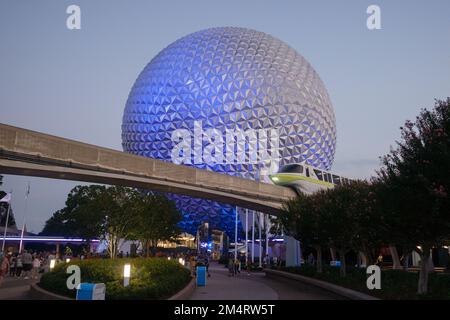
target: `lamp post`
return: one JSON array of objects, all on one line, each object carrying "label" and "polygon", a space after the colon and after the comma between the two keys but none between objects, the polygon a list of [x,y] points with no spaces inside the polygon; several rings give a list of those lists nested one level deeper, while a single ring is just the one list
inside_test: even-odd
[{"label": "lamp post", "polygon": [[237,257],[237,233],[238,227],[237,229],[238,223],[238,207],[236,207],[235,220],[235,246],[234,250],[235,249],[234,258],[236,261]]},{"label": "lamp post", "polygon": [[50,271],[54,269],[56,263],[56,259],[51,259],[50,261],[50,265],[49,268],[50,266]]},{"label": "lamp post", "polygon": [[2,246],[2,250],[0,251],[4,252],[5,246],[5,242],[6,236],[8,225],[9,216],[11,204],[9,202],[8,205],[6,220],[4,234]]},{"label": "lamp post", "polygon": [[[269,236],[270,224],[269,215],[265,215],[265,221],[266,239],[266,248],[265,252],[267,257],[269,258]],[[266,261],[266,263],[269,263],[269,261]]]},{"label": "lamp post", "polygon": [[248,209],[246,209],[245,216],[245,250],[245,260],[246,266],[248,263]]},{"label": "lamp post", "polygon": [[129,264],[125,264],[124,267],[123,275],[124,277],[123,283],[124,287],[128,286],[130,281],[131,267],[131,265]]},{"label": "lamp post", "polygon": [[252,242],[251,252],[252,254],[251,259],[252,265],[254,262],[254,248],[255,234],[254,230],[255,222],[255,213],[256,212],[252,211]]},{"label": "lamp post", "polygon": [[262,221],[262,214],[260,211],[259,216],[258,222],[259,226],[259,267],[262,267]]}]

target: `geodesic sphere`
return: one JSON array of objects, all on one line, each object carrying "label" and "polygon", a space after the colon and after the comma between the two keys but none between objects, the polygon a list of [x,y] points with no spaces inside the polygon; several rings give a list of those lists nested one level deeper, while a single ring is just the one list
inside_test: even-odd
[{"label": "geodesic sphere", "polygon": [[[176,153],[184,155],[184,160],[179,163],[252,179],[259,179],[263,168],[273,171],[280,165],[304,162],[322,169],[330,169],[333,161],[336,139],[335,119],[330,99],[323,83],[311,65],[295,50],[283,42],[265,33],[243,28],[224,27],[204,30],[190,34],[172,43],[151,60],[138,77],[129,95],[123,116],[122,133],[122,144],[126,152],[169,161],[174,160],[174,149],[179,141],[179,136],[174,137],[174,130],[185,129],[184,133],[192,133],[191,140],[185,141],[188,148]],[[222,148],[224,156],[217,158],[212,162],[202,158],[207,147],[214,140],[204,139],[197,147],[195,137],[195,126],[200,126],[204,137],[208,138],[207,129],[214,129],[223,134],[214,155]],[[236,152],[241,148],[247,156],[247,161],[227,161],[227,145],[226,130],[241,130],[245,133],[255,132],[259,135],[235,141],[236,147],[229,148],[228,152]],[[265,135],[276,137],[276,143],[272,144],[268,137],[266,148],[273,159],[277,158],[276,165],[269,168],[260,151],[261,140]],[[255,140],[258,152],[254,161],[250,161],[249,146]],[[200,146],[200,159],[195,153]],[[272,135],[271,129],[277,132]]]}]

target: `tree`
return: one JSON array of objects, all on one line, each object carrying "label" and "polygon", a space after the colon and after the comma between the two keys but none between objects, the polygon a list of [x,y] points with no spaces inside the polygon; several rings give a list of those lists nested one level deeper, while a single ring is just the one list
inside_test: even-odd
[{"label": "tree", "polygon": [[383,238],[385,227],[379,215],[377,199],[374,190],[374,186],[369,182],[362,180],[352,180],[339,188],[348,190],[350,200],[346,205],[346,210],[349,216],[352,220],[352,249],[363,258],[363,264],[367,265],[371,264],[376,260],[375,251],[385,244]]},{"label": "tree", "polygon": [[350,189],[343,186],[338,186],[334,188],[326,190],[322,199],[322,203],[319,207],[321,218],[334,226],[326,230],[332,247],[336,248],[339,254],[341,264],[340,273],[342,277],[346,277],[346,257],[348,253],[352,248],[354,244],[355,222],[348,208],[353,200]]},{"label": "tree", "polygon": [[317,272],[322,273],[322,248],[330,243],[327,234],[327,221],[320,216],[321,210],[317,209],[322,204],[321,198],[324,194],[324,192],[319,192],[313,195],[299,194],[297,198],[291,200],[285,203],[283,211],[275,221],[277,225],[282,225],[283,229],[286,233],[302,243],[302,245],[306,247],[310,246],[316,250],[317,258],[317,265],[316,263]]},{"label": "tree", "polygon": [[176,207],[175,203],[163,195],[141,195],[137,203],[136,210],[136,222],[132,229],[133,236],[140,240],[145,250],[146,256],[149,256],[150,249],[155,248],[159,241],[174,241],[181,232],[177,224],[182,220],[182,215]]},{"label": "tree", "polygon": [[[383,167],[379,170],[377,180],[385,185],[391,197],[398,204],[389,207],[389,215],[385,214],[389,222],[404,239],[414,245],[421,258],[421,266],[418,287],[418,294],[424,294],[428,292],[428,279],[430,251],[433,246],[441,246],[450,235],[450,97],[445,101],[437,101],[433,110],[422,109],[415,121],[407,121],[401,129],[401,140],[396,142],[396,148],[392,148],[389,154],[382,158]],[[388,193],[384,192],[384,197]]]},{"label": "tree", "polygon": [[371,184],[366,181],[354,180],[334,188],[319,191],[311,195],[300,194],[297,198],[286,203],[283,212],[278,219],[278,223],[282,225],[289,235],[302,242],[303,246],[312,246],[317,251],[317,271],[321,273],[322,248],[328,246],[338,250],[341,261],[341,275],[346,276],[346,255],[351,250],[361,254],[366,265],[373,260],[374,254],[373,250],[381,245],[383,225],[379,216],[377,209],[376,197]]},{"label": "tree", "polygon": [[72,229],[68,226],[67,221],[67,215],[65,209],[55,211],[52,216],[46,221],[43,230],[38,235],[45,236],[79,236],[74,233]]},{"label": "tree", "polygon": [[120,245],[120,241],[123,239],[129,239],[132,237],[135,226],[139,223],[137,220],[137,214],[139,211],[139,206],[140,194],[134,189],[117,186],[113,186],[104,190],[95,201],[95,206],[98,208],[102,215],[103,220],[101,226],[101,235],[103,240],[105,240],[108,246],[108,253],[112,259],[116,258]]},{"label": "tree", "polygon": [[108,190],[105,186],[95,185],[90,185],[88,186],[77,186],[69,192],[66,202],[66,206],[62,211],[62,218],[65,225],[64,231],[68,232],[67,235],[79,237],[88,240],[99,238],[102,234],[102,226],[104,215],[104,207],[100,200],[101,196]]},{"label": "tree", "polygon": [[108,246],[108,251],[111,258],[115,258],[118,250],[121,239],[126,239],[130,236],[136,210],[136,205],[140,193],[132,189],[121,187],[108,187],[97,185],[91,185],[89,186],[78,186],[72,189],[67,198],[65,208],[59,210],[47,221],[41,234],[49,235],[68,236],[75,236],[80,237],[88,241],[92,239],[99,238],[105,240]]},{"label": "tree", "polygon": [[[0,205],[0,226],[5,226],[7,217],[8,211],[9,204],[5,202],[1,202]],[[10,227],[14,227],[17,225],[16,224],[12,207],[10,209],[9,207],[10,213],[9,211],[8,226]],[[6,192],[2,191],[0,191],[0,199],[1,199],[6,196]]]},{"label": "tree", "polygon": [[[400,246],[402,250],[404,259],[404,268],[407,272],[410,257],[410,253],[416,249],[416,237],[410,232],[403,232],[406,230],[411,230],[415,228],[416,222],[413,220],[407,219],[401,214],[404,209],[404,202],[406,195],[404,187],[401,187],[399,185],[384,183],[383,181],[375,179],[373,185],[374,191],[376,195],[377,203],[377,210],[381,224],[383,227],[380,236],[385,242],[390,244],[390,246]],[[414,194],[413,193],[412,189],[406,193]],[[406,185],[405,187],[408,188],[411,186]]]}]

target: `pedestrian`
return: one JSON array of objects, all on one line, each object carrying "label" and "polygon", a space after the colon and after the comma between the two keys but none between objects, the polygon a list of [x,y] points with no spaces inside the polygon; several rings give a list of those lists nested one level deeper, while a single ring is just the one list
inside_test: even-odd
[{"label": "pedestrian", "polygon": [[8,274],[10,265],[9,262],[9,258],[6,256],[5,256],[3,252],[0,252],[0,288],[4,278]]},{"label": "pedestrian", "polygon": [[196,276],[196,259],[194,255],[192,255],[190,259],[190,262],[191,272],[193,276]]},{"label": "pedestrian", "polygon": [[18,277],[20,277],[22,273],[23,266],[22,259],[22,255],[20,254],[18,254],[16,261],[16,272],[15,276]]},{"label": "pedestrian", "polygon": [[230,256],[228,260],[228,264],[229,276],[234,276],[235,274],[234,269],[235,271],[234,266],[234,260],[232,256]]},{"label": "pedestrian", "polygon": [[376,265],[380,266],[381,267],[383,263],[383,255],[380,253],[376,261]]},{"label": "pedestrian", "polygon": [[32,255],[26,250],[25,249],[22,256],[23,272],[24,279],[29,279],[29,277],[31,277],[32,268],[33,260]]},{"label": "pedestrian", "polygon": [[273,263],[275,267],[278,267],[278,258],[279,257],[275,256],[273,258]]},{"label": "pedestrian", "polygon": [[37,255],[35,255],[33,261],[32,279],[38,279],[38,276],[39,270],[41,266],[41,262]]},{"label": "pedestrian", "polygon": [[313,254],[314,253],[310,253],[308,256],[308,260],[307,260],[309,265],[315,265],[315,258]]},{"label": "pedestrian", "polygon": [[14,253],[11,257],[10,262],[10,270],[9,275],[10,277],[14,277],[16,273],[16,263],[17,255],[15,254]]},{"label": "pedestrian", "polygon": [[269,257],[267,253],[263,259],[263,263],[264,267],[267,267],[269,263]]},{"label": "pedestrian", "polygon": [[207,276],[209,277],[211,276],[209,272],[209,259],[207,255],[206,254],[204,259],[206,268]]},{"label": "pedestrian", "polygon": [[238,259],[236,259],[238,258],[234,259],[234,273],[236,276],[239,272],[240,274],[240,263]]}]

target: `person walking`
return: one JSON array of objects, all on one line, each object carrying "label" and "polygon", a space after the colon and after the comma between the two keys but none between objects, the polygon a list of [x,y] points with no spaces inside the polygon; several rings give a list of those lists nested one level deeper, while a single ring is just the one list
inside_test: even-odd
[{"label": "person walking", "polygon": [[193,254],[190,259],[190,262],[191,272],[193,276],[196,276],[196,258]]},{"label": "person walking", "polygon": [[314,253],[310,253],[308,256],[308,260],[307,260],[309,265],[315,265],[315,258],[313,254]]},{"label": "person walking", "polygon": [[16,260],[16,272],[15,276],[18,277],[20,277],[22,274],[23,265],[22,260],[22,255],[20,254],[18,254]]},{"label": "person walking", "polygon": [[228,260],[228,264],[229,276],[233,276],[235,275],[234,262],[233,256],[230,256]]},{"label": "person walking", "polygon": [[209,277],[211,276],[209,272],[209,259],[207,255],[205,255],[204,260],[206,268],[207,276]]},{"label": "person walking", "polygon": [[32,266],[33,262],[33,258],[31,254],[26,250],[24,250],[24,252],[22,256],[23,270],[24,271],[23,274],[25,280],[30,278],[31,276]]},{"label": "person walking", "polygon": [[266,269],[269,265],[269,258],[268,254],[266,254],[263,259],[263,265]]},{"label": "person walking", "polygon": [[32,278],[33,279],[38,279],[38,276],[41,265],[41,262],[38,256],[36,255],[35,254],[33,261]]},{"label": "person walking", "polygon": [[15,254],[13,254],[10,259],[10,268],[9,275],[10,277],[14,277],[16,273],[16,265],[17,255]]},{"label": "person walking", "polygon": [[9,262],[9,258],[2,252],[0,252],[0,288],[4,278],[8,274],[10,265]]},{"label": "person walking", "polygon": [[234,260],[234,275],[238,275],[236,274],[240,273],[240,263],[238,259],[236,257]]}]

